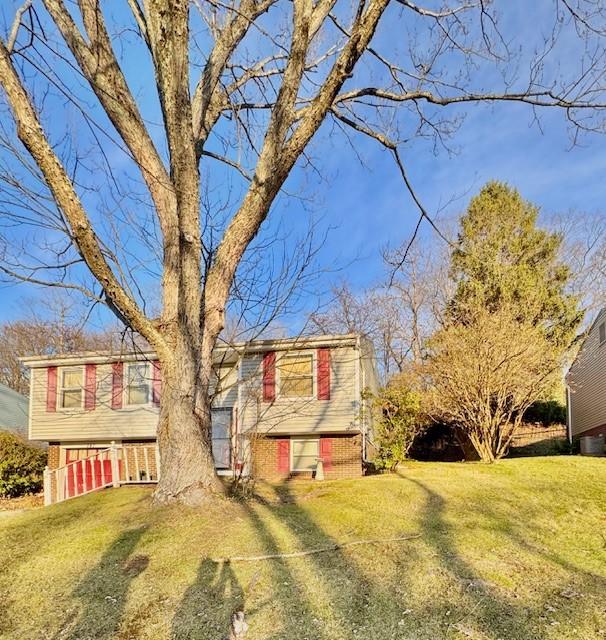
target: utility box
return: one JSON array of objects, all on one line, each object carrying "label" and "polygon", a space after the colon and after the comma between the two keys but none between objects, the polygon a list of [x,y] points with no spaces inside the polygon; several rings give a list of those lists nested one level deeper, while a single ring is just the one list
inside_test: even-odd
[{"label": "utility box", "polygon": [[580,438],[580,451],[581,455],[596,456],[602,456],[606,453],[604,452],[605,444],[605,438],[603,434],[593,436],[585,436]]}]

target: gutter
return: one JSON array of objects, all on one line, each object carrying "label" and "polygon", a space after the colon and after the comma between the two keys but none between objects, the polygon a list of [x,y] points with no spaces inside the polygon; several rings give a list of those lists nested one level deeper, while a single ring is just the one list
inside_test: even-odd
[{"label": "gutter", "polygon": [[[262,353],[269,350],[276,351],[284,351],[319,347],[342,346],[349,344],[360,346],[360,336],[355,334],[344,334],[342,335],[303,336],[293,338],[279,339],[254,340],[250,342],[217,345],[213,351],[213,359],[216,364],[228,363],[237,364],[239,358],[243,355]],[[113,353],[98,351],[64,354],[50,357],[30,356],[19,358],[20,362],[30,368],[86,363],[107,364],[118,361],[125,362],[147,360],[151,361],[158,359],[155,351],[148,349],[138,351],[118,352]]]}]

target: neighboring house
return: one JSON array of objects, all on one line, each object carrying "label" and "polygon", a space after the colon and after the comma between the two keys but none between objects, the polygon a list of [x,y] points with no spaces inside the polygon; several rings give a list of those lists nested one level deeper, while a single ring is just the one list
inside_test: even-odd
[{"label": "neighboring house", "polygon": [[7,386],[0,384],[0,431],[9,431],[27,439],[28,435],[28,420],[29,402],[28,398],[20,394]]},{"label": "neighboring house", "polygon": [[[356,334],[257,341],[216,348],[214,355],[216,382],[213,392],[212,413],[213,451],[219,473],[227,475],[239,471],[262,478],[275,479],[296,475],[312,475],[319,457],[323,459],[326,478],[353,477],[363,474],[363,462],[367,454],[371,426],[361,401],[362,390],[378,386],[372,347]],[[114,444],[122,449],[120,476],[127,481],[156,480],[155,440],[162,386],[161,373],[153,353],[112,354],[89,353],[52,357],[29,357],[22,360],[31,369],[30,439],[49,442],[49,468],[56,468],[89,458]],[[104,485],[110,470],[106,458],[96,469],[82,472],[102,476]],[[123,456],[135,447],[142,447],[146,458]]]},{"label": "neighboring house", "polygon": [[566,376],[568,419],[568,435],[570,440],[583,436],[606,434],[606,309],[602,309],[591,326],[575,359]]}]

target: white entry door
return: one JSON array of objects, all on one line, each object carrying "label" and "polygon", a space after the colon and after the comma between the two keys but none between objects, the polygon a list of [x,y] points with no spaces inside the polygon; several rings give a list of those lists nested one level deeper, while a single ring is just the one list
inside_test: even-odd
[{"label": "white entry door", "polygon": [[232,411],[231,407],[224,409],[212,409],[212,449],[216,468],[221,469],[227,469],[231,468],[231,433]]}]

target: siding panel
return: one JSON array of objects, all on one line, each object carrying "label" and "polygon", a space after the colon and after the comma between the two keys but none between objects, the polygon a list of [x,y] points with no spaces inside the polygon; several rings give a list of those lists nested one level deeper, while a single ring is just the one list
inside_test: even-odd
[{"label": "siding panel", "polygon": [[[216,393],[212,406],[224,408],[239,406],[238,419],[242,431],[284,434],[352,432],[359,430],[359,399],[357,395],[357,383],[360,377],[360,352],[350,344],[331,348],[330,366],[331,394],[330,400],[318,400],[317,377],[314,376],[314,395],[308,399],[291,399],[279,398],[279,370],[276,371],[276,400],[272,403],[263,403],[263,352],[244,355],[240,363],[225,364],[218,368],[218,379],[211,392]],[[86,442],[154,438],[160,410],[152,401],[146,406],[129,407],[123,402],[121,408],[112,408],[113,392],[113,364],[96,361],[96,400],[94,410],[74,409],[59,409],[51,414],[46,411],[47,383],[46,368],[40,367],[32,368],[31,439],[47,441]],[[314,367],[317,362],[316,346],[306,349],[301,347],[295,351],[314,353]],[[278,351],[276,357],[278,363],[282,352]]]},{"label": "siding panel", "polygon": [[[357,416],[359,412],[356,394],[356,370],[359,365],[359,352],[352,346],[332,347],[330,362],[331,396],[330,400],[317,400],[317,376],[314,376],[315,384],[313,397],[309,399],[288,399],[280,397],[279,363],[280,353],[277,353],[277,361],[276,400],[272,403],[263,403],[263,357],[259,354],[246,355],[242,362],[241,385],[241,411],[243,432],[276,433],[286,433],[341,432],[358,429]],[[309,352],[310,350],[299,349],[288,353]],[[314,367],[317,362],[316,350],[312,350],[314,354]]]},{"label": "siding panel", "polygon": [[599,334],[599,327],[606,319],[606,314],[603,310],[596,320],[567,376],[567,382],[570,388],[570,414],[572,435],[576,436],[586,431],[606,424],[606,344],[600,345]]}]

